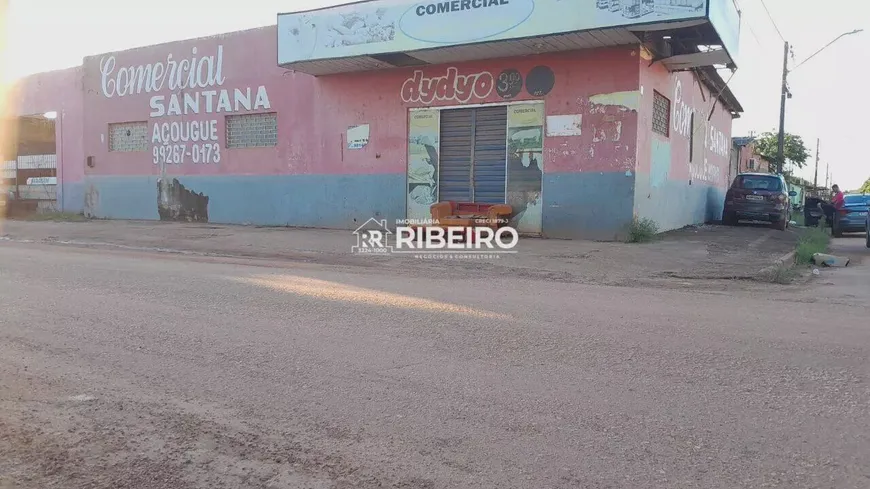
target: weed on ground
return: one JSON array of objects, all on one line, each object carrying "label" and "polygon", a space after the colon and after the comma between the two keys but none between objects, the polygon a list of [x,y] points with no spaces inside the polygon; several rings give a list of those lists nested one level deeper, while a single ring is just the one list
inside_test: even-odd
[{"label": "weed on ground", "polygon": [[820,222],[818,227],[812,227],[801,230],[800,235],[796,249],[795,262],[799,264],[810,264],[815,253],[825,253],[828,249],[831,239],[824,219]]},{"label": "weed on ground", "polygon": [[761,281],[779,284],[791,284],[801,275],[812,261],[813,254],[824,253],[828,250],[831,238],[823,218],[819,226],[801,229],[795,251],[794,261],[790,263],[781,263],[767,269],[762,274]]},{"label": "weed on ground", "polygon": [[34,221],[44,221],[67,222],[83,222],[89,220],[83,214],[79,214],[66,212],[47,212],[43,213],[36,213],[28,216],[23,220]]},{"label": "weed on ground", "polygon": [[647,218],[639,218],[635,217],[628,228],[628,233],[626,241],[629,243],[646,243],[654,240],[658,234],[659,228],[658,224],[654,220]]}]

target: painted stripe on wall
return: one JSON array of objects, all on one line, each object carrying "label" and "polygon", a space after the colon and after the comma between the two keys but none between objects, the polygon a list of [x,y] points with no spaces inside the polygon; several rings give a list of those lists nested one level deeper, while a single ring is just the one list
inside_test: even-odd
[{"label": "painted stripe on wall", "polygon": [[59,210],[72,213],[80,213],[84,211],[85,205],[85,185],[83,181],[73,182],[63,181],[57,187]]},{"label": "painted stripe on wall", "polygon": [[689,225],[719,220],[724,206],[725,189],[700,182],[694,182],[690,185],[683,181],[668,180],[655,187],[651,187],[648,177],[640,176],[637,180],[637,206],[638,216],[653,219],[658,223],[661,231],[673,230]]},{"label": "painted stripe on wall", "polygon": [[[208,214],[210,223],[245,224],[353,229],[371,217],[386,218],[390,223],[405,216],[405,175],[346,175],[315,175],[237,176],[229,177],[207,176],[180,176],[176,177],[188,190],[209,196]],[[157,177],[147,176],[134,177],[103,176],[88,178],[85,193],[90,192],[94,203],[88,212],[95,217],[121,219],[159,219],[157,208]]]},{"label": "painted stripe on wall", "polygon": [[620,237],[633,218],[634,198],[634,176],[625,173],[605,172],[588,173],[568,173],[544,174],[543,191],[543,232],[546,237],[572,239],[596,239],[607,240]]},{"label": "painted stripe on wall", "polygon": [[[405,216],[405,175],[366,175],[344,176],[310,175],[284,175],[280,176],[241,176],[235,177],[181,176],[178,180],[191,191],[209,196],[209,221],[217,223],[312,227],[352,229],[370,217],[385,218],[390,222]],[[544,175],[543,192],[543,232],[546,237],[561,238],[612,239],[621,236],[633,215],[634,176],[612,173],[565,173]],[[94,217],[120,219],[158,219],[157,204],[157,177],[88,176],[84,190],[76,193],[85,197],[87,212]]]}]

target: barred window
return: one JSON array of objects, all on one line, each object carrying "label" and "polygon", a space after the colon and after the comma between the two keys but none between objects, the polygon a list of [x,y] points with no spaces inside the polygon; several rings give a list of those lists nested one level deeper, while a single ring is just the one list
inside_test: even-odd
[{"label": "barred window", "polygon": [[667,137],[669,136],[670,118],[670,111],[671,103],[668,98],[656,91],[654,92],[653,116],[652,127],[653,131]]},{"label": "barred window", "polygon": [[109,124],[109,151],[116,152],[135,152],[148,150],[148,131],[147,122],[142,121],[140,122],[130,122]]},{"label": "barred window", "polygon": [[277,145],[277,113],[259,113],[257,114],[234,115],[226,117],[226,147],[231,148],[272,147]]}]

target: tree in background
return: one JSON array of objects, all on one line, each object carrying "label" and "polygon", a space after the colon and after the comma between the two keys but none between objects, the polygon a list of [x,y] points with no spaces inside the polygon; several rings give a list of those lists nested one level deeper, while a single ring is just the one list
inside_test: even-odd
[{"label": "tree in background", "polygon": [[[803,168],[811,155],[800,136],[786,133],[784,144],[784,155],[786,162],[790,162],[799,168]],[[771,132],[765,132],[755,140],[755,152],[775,165],[778,160],[778,134]]]},{"label": "tree in background", "polygon": [[860,193],[870,193],[870,178],[868,178],[863,184],[857,192]]}]

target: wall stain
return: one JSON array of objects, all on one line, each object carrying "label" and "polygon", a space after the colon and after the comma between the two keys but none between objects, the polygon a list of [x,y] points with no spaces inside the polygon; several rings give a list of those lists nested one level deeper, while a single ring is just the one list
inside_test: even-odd
[{"label": "wall stain", "polygon": [[208,209],[209,197],[201,193],[197,193],[187,189],[174,177],[170,182],[162,178],[157,182],[158,190],[158,211],[161,221],[208,222]]},{"label": "wall stain", "polygon": [[85,194],[83,210],[86,217],[95,217],[97,214],[99,202],[99,191],[93,184],[89,184]]},{"label": "wall stain", "polygon": [[[593,95],[589,97],[589,102],[594,106],[617,106],[621,112],[631,111],[638,112],[641,104],[641,96],[639,91],[623,91],[610,93]],[[604,112],[601,108],[593,108],[592,113],[599,111]]]}]

